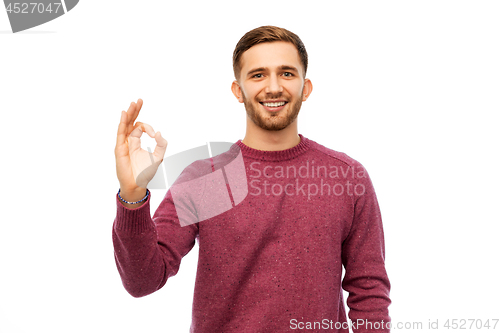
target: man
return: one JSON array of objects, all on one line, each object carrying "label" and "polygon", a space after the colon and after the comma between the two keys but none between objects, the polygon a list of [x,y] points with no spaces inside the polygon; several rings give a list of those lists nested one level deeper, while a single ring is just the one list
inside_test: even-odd
[{"label": "man", "polygon": [[[346,155],[329,149],[297,133],[297,117],[302,104],[312,92],[311,80],[305,78],[307,67],[307,53],[299,37],[285,29],[265,25],[249,32],[238,42],[233,55],[234,80],[231,90],[240,103],[244,103],[247,114],[246,136],[232,146],[241,150],[249,192],[242,202],[203,221],[182,225],[179,219],[180,212],[171,187],[151,219],[147,184],[164,156],[167,142],[148,125],[135,121],[142,105],[141,99],[122,114],[115,152],[120,190],[117,200],[118,211],[113,230],[113,237],[117,266],[126,290],[135,297],[145,296],[159,289],[178,271],[181,259],[199,242],[199,260],[194,294],[191,332],[287,332],[304,329],[316,332],[348,332],[349,325],[357,332],[388,332],[390,318],[388,314],[390,284],[384,266],[384,243],[381,216],[373,187],[364,167]],[[195,162],[183,171],[176,184],[192,180],[201,175],[199,169],[211,165],[214,171],[214,159]],[[139,139],[143,131],[154,137],[158,144],[152,157],[140,147]],[[347,321],[341,287],[350,293],[347,300],[351,322]],[[342,264],[345,268],[345,275],[342,281]],[[191,207],[191,212],[196,215],[196,208]]]}]

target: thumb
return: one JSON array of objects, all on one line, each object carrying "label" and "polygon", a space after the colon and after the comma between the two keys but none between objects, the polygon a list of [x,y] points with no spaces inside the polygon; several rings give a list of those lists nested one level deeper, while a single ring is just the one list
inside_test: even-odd
[{"label": "thumb", "polygon": [[161,160],[160,163],[162,162],[165,154],[168,143],[167,140],[162,137],[160,131],[157,131],[154,137],[157,144],[153,153],[154,157],[158,160]]}]

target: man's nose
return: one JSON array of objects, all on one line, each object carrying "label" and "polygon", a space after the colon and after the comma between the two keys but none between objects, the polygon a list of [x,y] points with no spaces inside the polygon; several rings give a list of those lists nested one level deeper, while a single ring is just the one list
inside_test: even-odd
[{"label": "man's nose", "polygon": [[281,93],[283,90],[283,88],[279,79],[278,75],[270,75],[267,84],[265,91],[267,93],[272,93],[270,94],[277,93]]}]

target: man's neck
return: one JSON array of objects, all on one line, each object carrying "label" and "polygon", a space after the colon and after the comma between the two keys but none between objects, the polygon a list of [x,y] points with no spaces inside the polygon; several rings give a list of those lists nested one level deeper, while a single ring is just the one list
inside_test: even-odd
[{"label": "man's neck", "polygon": [[242,143],[251,148],[266,151],[276,151],[289,149],[299,144],[301,140],[298,134],[297,122],[295,121],[283,130],[277,131],[270,131],[254,126],[253,127],[247,126],[247,131]]}]

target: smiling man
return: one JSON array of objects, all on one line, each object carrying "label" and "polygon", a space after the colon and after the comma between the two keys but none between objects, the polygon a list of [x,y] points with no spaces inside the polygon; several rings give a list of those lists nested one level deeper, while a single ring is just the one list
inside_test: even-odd
[{"label": "smiling man", "polygon": [[[112,229],[117,266],[126,290],[136,298],[158,291],[179,269],[181,260],[193,247],[197,239],[199,246],[199,258],[193,302],[191,332],[260,332],[292,332],[298,330],[314,332],[348,332],[350,327],[356,332],[389,332],[390,318],[388,313],[390,284],[385,268],[384,236],[380,211],[370,178],[362,165],[346,155],[330,149],[298,133],[297,120],[302,104],[312,92],[312,83],[306,76],[308,59],[304,45],[297,35],[283,28],[265,26],[253,30],[244,35],[236,46],[233,56],[234,81],[231,88],[237,100],[245,106],[247,117],[245,137],[234,144],[229,151],[241,151],[245,174],[237,187],[228,166],[224,172],[228,191],[234,194],[245,182],[249,188],[248,195],[230,209],[197,223],[181,225],[172,193],[173,186],[198,178],[201,170],[219,171],[215,167],[225,154],[205,160],[199,160],[187,167],[165,196],[152,219],[150,213],[150,192],[136,183],[137,165],[148,165],[150,156],[141,150],[137,140],[144,131],[158,141],[153,158],[156,169],[163,159],[167,142],[148,125],[135,121],[142,105],[141,100],[122,113],[115,152],[120,191],[117,196],[117,215]],[[209,182],[203,189],[204,194],[215,196],[214,184]],[[342,289],[348,292],[349,322],[347,318]],[[195,205],[185,211],[195,217],[200,214]],[[342,266],[346,272],[342,279]]]}]

